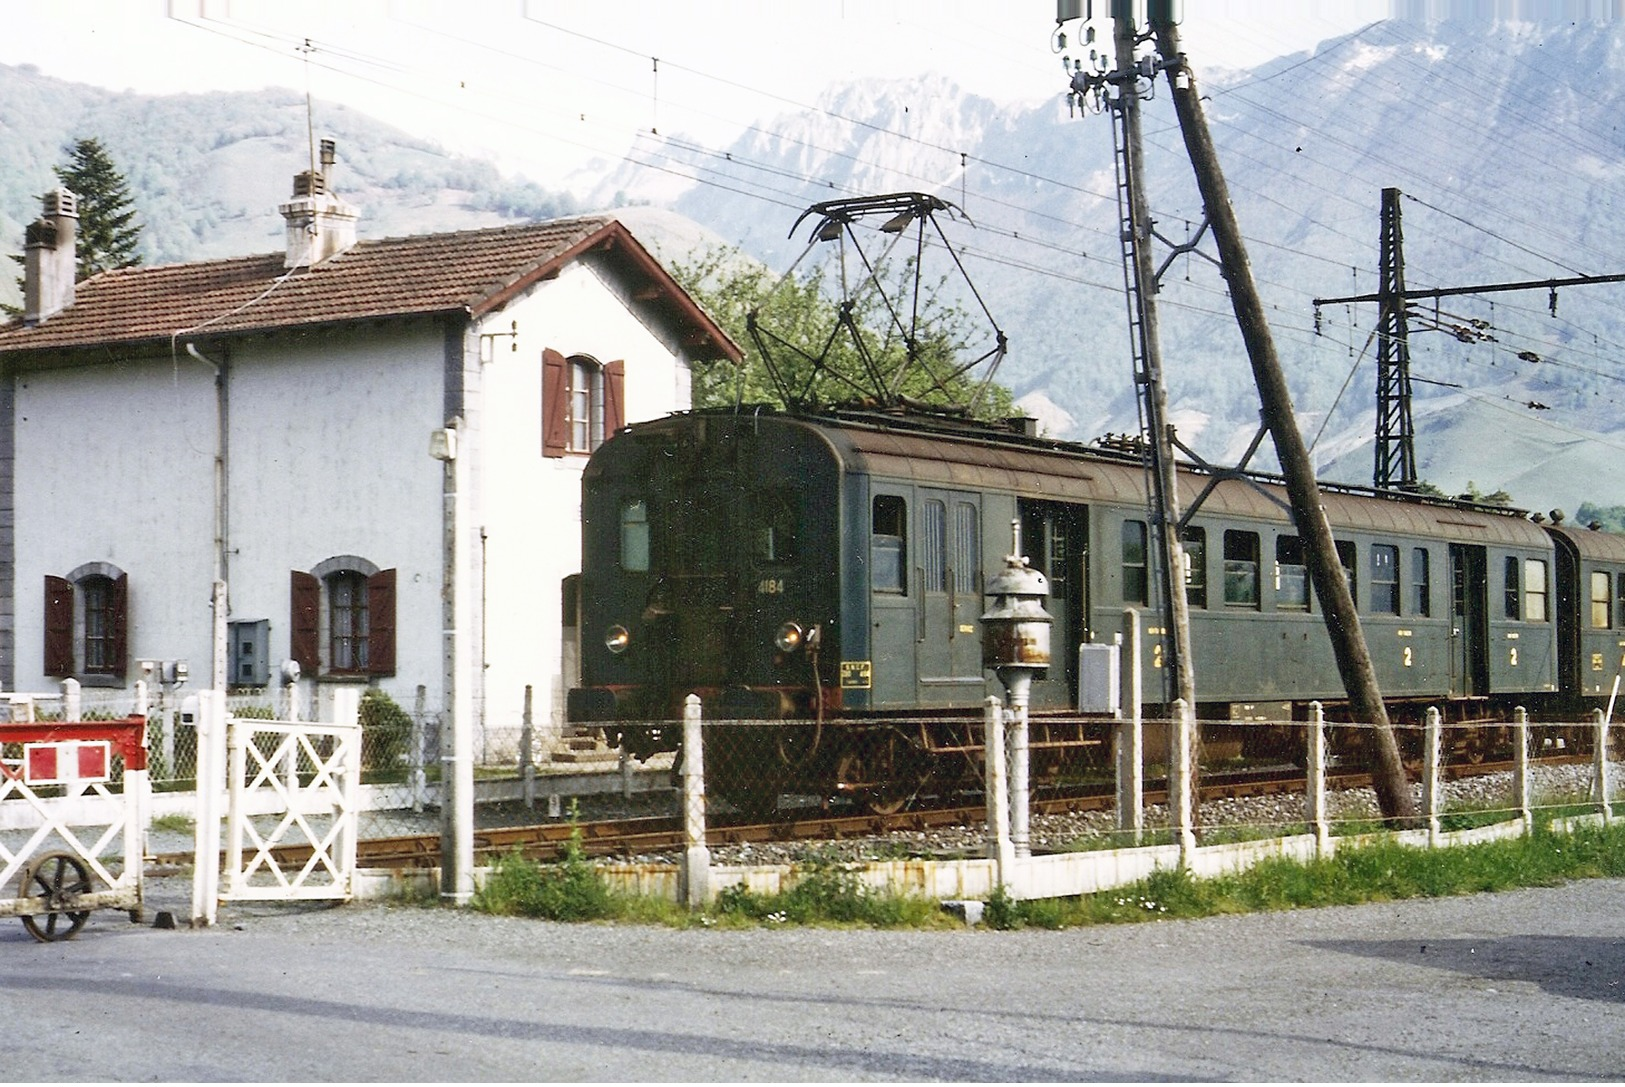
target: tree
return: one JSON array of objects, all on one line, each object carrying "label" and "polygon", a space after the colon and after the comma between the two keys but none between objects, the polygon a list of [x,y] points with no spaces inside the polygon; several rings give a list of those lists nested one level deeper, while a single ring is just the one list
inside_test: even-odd
[{"label": "tree", "polygon": [[68,149],[69,163],[53,168],[58,180],[77,197],[79,217],[77,232],[77,279],[81,280],[104,271],[134,266],[141,262],[138,246],[141,226],[137,223],[128,184],[98,139],[81,137]]},{"label": "tree", "polygon": [[[141,227],[135,221],[132,200],[127,183],[97,139],[81,138],[67,149],[70,162],[53,168],[59,182],[77,197],[78,222],[76,233],[76,280],[82,280],[103,271],[139,265],[142,259],[137,249]],[[0,305],[0,311],[11,317],[21,316],[22,310],[16,306]],[[13,254],[11,260],[20,265],[24,263],[24,255]],[[23,288],[23,277],[16,279],[20,292]]]},{"label": "tree", "polygon": [[[693,401],[695,407],[719,407],[742,403],[766,403],[788,408],[781,383],[793,390],[809,390],[818,402],[857,402],[874,397],[865,377],[866,365],[852,339],[839,326],[840,304],[830,295],[822,269],[781,280],[763,265],[728,247],[714,247],[671,266],[674,277],[735,342],[747,347],[747,359],[737,368],[726,362],[696,364],[693,375]],[[949,392],[934,389],[933,373],[942,379],[969,356],[973,330],[969,315],[958,306],[942,301],[940,288],[922,299],[914,359],[900,387],[903,395],[941,406],[968,401],[975,389],[976,379],[970,372],[941,382]],[[877,290],[855,292],[851,315],[877,372],[888,375],[908,363],[908,349],[902,334],[894,325]],[[1009,390],[994,384],[984,394],[975,415],[1001,419],[1014,411]],[[772,363],[778,370],[778,380],[760,353],[750,350],[749,322],[753,313],[773,340]],[[879,275],[895,298],[912,273],[910,266]],[[822,358],[829,373],[815,373],[814,358]]]}]

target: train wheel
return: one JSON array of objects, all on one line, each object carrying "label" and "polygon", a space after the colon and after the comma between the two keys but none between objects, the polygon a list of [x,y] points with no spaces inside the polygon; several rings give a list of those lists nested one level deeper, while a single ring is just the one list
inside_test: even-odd
[{"label": "train wheel", "polygon": [[924,786],[930,775],[927,760],[902,734],[892,729],[886,729],[864,738],[859,750],[845,754],[837,764],[837,782],[842,791],[851,794],[868,812],[878,815],[893,815],[907,808]]},{"label": "train wheel", "polygon": [[1491,748],[1491,740],[1490,729],[1483,727],[1473,727],[1466,730],[1464,744],[1463,757],[1468,764],[1477,765],[1482,764],[1488,756]]},{"label": "train wheel", "polygon": [[83,927],[91,911],[73,909],[81,896],[90,892],[93,886],[89,870],[79,857],[65,852],[54,852],[43,855],[25,869],[19,890],[19,898],[43,898],[47,911],[38,915],[22,915],[23,926],[35,939],[45,943],[71,939]]}]

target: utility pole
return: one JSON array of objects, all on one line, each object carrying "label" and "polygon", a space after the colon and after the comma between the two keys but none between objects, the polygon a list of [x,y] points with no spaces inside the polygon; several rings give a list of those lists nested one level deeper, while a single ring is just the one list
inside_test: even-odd
[{"label": "utility pole", "polygon": [[1137,29],[1128,4],[1114,9],[1114,45],[1117,67],[1111,81],[1118,89],[1111,106],[1118,131],[1119,194],[1126,289],[1134,363],[1136,391],[1142,405],[1151,482],[1152,516],[1161,561],[1154,564],[1160,572],[1165,664],[1174,681],[1166,702],[1182,699],[1195,713],[1195,680],[1184,572],[1177,476],[1167,412],[1155,297],[1159,286],[1150,248],[1152,222],[1144,185],[1139,81],[1135,55]]},{"label": "utility pole", "polygon": [[1382,190],[1380,253],[1381,288],[1379,310],[1377,372],[1377,399],[1373,481],[1375,488],[1414,491],[1418,483],[1414,443],[1407,309],[1399,189],[1391,187]]},{"label": "utility pole", "polygon": [[1264,422],[1272,435],[1298,530],[1304,541],[1308,564],[1354,719],[1374,726],[1376,760],[1372,775],[1382,812],[1389,818],[1410,819],[1414,810],[1404,770],[1351,593],[1339,561],[1307,449],[1301,435],[1239,227],[1207,125],[1194,76],[1184,57],[1169,3],[1152,3],[1150,21],[1172,92],[1178,120],[1220,256],[1221,267],[1259,391]]}]

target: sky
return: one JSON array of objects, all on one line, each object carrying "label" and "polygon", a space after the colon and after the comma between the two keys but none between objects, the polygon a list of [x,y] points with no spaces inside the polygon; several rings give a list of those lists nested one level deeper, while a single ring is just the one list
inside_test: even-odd
[{"label": "sky", "polygon": [[[1066,53],[1057,48],[1053,0],[458,0],[0,0],[7,33],[0,37],[0,64],[32,64],[48,75],[116,90],[167,93],[287,87],[313,95],[319,130],[321,102],[342,102],[459,153],[492,159],[505,171],[560,188],[619,159],[639,135],[652,129],[724,146],[754,121],[814,105],[829,84],[865,77],[905,79],[933,71],[950,76],[966,90],[1006,103],[1029,103],[1065,93],[1061,56],[1079,54],[1080,24],[1069,23]],[[1246,68],[1304,49],[1388,15],[1388,0],[1184,0],[1181,28],[1187,51],[1198,68]],[[1101,42],[1109,41],[1108,0],[1091,0]]]}]

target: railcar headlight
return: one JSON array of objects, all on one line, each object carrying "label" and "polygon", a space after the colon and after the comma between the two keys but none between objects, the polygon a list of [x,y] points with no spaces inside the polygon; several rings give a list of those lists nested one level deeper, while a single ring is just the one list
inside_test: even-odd
[{"label": "railcar headlight", "polygon": [[609,627],[605,634],[604,643],[607,650],[613,654],[618,655],[626,651],[629,646],[631,638],[630,633],[624,626],[617,624]]},{"label": "railcar headlight", "polygon": [[785,622],[778,630],[773,641],[780,651],[790,653],[801,647],[804,641],[804,632],[801,626],[794,622]]}]

